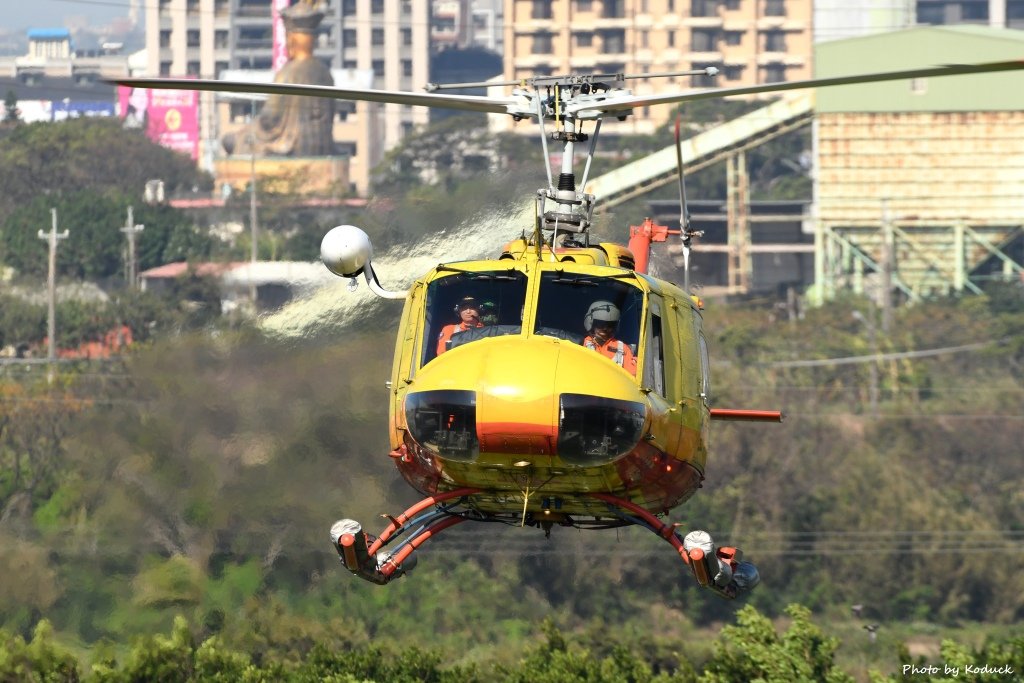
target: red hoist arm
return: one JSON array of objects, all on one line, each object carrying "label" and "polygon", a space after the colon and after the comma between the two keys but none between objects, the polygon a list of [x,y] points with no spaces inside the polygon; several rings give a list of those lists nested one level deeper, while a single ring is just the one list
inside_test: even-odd
[{"label": "red hoist arm", "polygon": [[655,224],[650,218],[646,218],[640,226],[631,226],[628,247],[634,256],[635,272],[647,274],[648,269],[651,242],[665,242],[668,235],[678,235],[681,231],[670,229],[666,226]]}]

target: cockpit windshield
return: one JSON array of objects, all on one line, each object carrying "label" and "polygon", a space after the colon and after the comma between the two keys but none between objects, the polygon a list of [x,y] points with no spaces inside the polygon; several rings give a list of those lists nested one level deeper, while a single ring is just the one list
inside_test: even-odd
[{"label": "cockpit windshield", "polygon": [[422,346],[421,364],[426,364],[438,356],[457,347],[483,338],[503,335],[520,334],[528,280],[523,273],[511,269],[501,271],[461,272],[434,280],[428,285],[426,299],[425,335]]},{"label": "cockpit windshield", "polygon": [[[588,343],[609,346],[607,340],[622,342],[625,346],[617,356],[635,359],[640,337],[641,314],[643,309],[643,291],[618,279],[558,271],[542,274],[537,310],[535,334],[557,337],[581,344]],[[604,328],[611,333],[600,330],[595,334],[596,328]],[[627,368],[628,363],[619,362]]]}]

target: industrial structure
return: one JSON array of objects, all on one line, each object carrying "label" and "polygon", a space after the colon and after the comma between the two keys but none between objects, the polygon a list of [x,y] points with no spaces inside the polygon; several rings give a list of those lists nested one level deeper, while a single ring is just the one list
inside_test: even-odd
[{"label": "industrial structure", "polygon": [[[728,225],[724,245],[712,243],[707,250],[727,255],[723,276],[714,275],[712,293],[744,295],[772,291],[778,281],[767,271],[758,272],[755,258],[763,253],[794,257],[814,251],[813,296],[819,302],[846,288],[880,298],[893,291],[906,300],[956,292],[981,292],[986,279],[1021,279],[1024,263],[1024,96],[1013,74],[985,75],[869,84],[795,94],[683,142],[683,159],[690,172],[724,160],[729,191],[721,211]],[[931,65],[940,60],[954,63],[1018,59],[1024,48],[1024,32],[978,26],[944,26],[919,28],[820,44],[816,49],[817,77]],[[805,240],[772,241],[768,221],[753,216],[744,153],[754,145],[813,122],[815,196],[802,217],[788,216],[804,225]],[[604,196],[606,208],[675,180],[675,149],[670,147],[590,181],[587,190]],[[662,205],[662,215],[674,213]]]}]

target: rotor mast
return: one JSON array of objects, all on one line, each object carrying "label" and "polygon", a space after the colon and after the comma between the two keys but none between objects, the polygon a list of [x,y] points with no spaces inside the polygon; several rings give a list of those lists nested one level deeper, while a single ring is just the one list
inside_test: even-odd
[{"label": "rotor mast", "polygon": [[[600,104],[632,97],[632,92],[625,88],[625,81],[640,78],[714,75],[718,72],[714,66],[702,69],[650,74],[604,74],[541,76],[516,81],[439,84],[430,83],[425,87],[428,92],[490,86],[516,86],[512,92],[517,104],[508,106],[507,113],[516,120],[535,119],[539,127],[548,186],[537,190],[537,229],[542,231],[542,238],[553,246],[559,233],[577,234],[588,240],[596,200],[595,196],[578,189],[574,167],[576,143],[590,141],[582,180],[578,186],[585,187],[593,160],[602,121],[609,116],[623,121],[631,112],[626,110],[609,113],[602,111]],[[549,141],[562,144],[561,160],[557,180],[553,177],[548,146]],[[583,121],[593,121],[595,125],[592,135],[582,132]],[[545,122],[553,122],[556,130],[548,135]],[[551,233],[547,239],[543,233]]]}]

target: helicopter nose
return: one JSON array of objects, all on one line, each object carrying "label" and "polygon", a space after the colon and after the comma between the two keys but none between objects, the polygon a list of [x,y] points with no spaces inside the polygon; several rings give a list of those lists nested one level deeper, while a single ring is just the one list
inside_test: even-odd
[{"label": "helicopter nose", "polygon": [[476,460],[481,454],[512,455],[520,462],[542,462],[551,466],[557,456],[565,466],[588,467],[610,462],[628,453],[642,439],[648,419],[647,405],[634,378],[606,358],[573,342],[544,337],[507,337],[482,340],[442,355],[423,368],[416,377],[417,391],[406,396],[405,412],[411,436],[421,445],[444,458],[465,461]]}]

